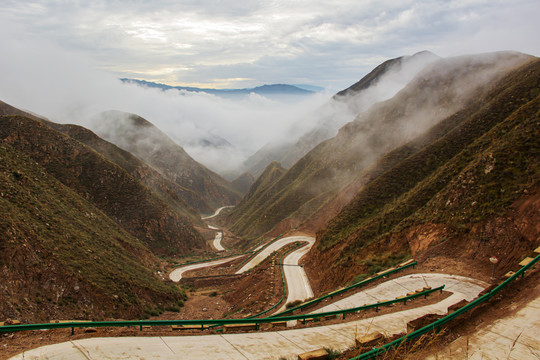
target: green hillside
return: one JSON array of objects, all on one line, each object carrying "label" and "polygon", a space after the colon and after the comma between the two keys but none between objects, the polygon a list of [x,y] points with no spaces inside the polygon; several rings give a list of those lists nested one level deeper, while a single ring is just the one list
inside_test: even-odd
[{"label": "green hillside", "polygon": [[165,254],[185,254],[205,247],[204,241],[188,219],[175,212],[147,188],[121,168],[78,141],[54,130],[40,122],[23,116],[1,116],[0,121],[0,138],[44,167],[48,173],[73,190],[100,209],[118,224],[145,244],[153,252]]},{"label": "green hillside", "polygon": [[[540,91],[540,60],[534,60],[496,83],[485,95],[477,97],[469,106],[444,121],[416,140],[388,154],[372,171],[380,170],[394,159],[394,165],[376,175],[339,214],[317,234],[317,249],[313,257],[312,266],[320,266],[320,262],[333,263],[333,267],[326,276],[339,273],[345,265],[359,272],[366,271],[365,262],[359,260],[372,251],[369,247],[382,249],[393,235],[422,224],[439,224],[444,227],[448,237],[459,236],[470,232],[478,224],[507,213],[510,205],[530,189],[537,187],[539,182]],[[394,256],[410,246],[397,240],[401,245],[386,249],[387,256]]]},{"label": "green hillside", "polygon": [[217,207],[237,204],[241,196],[232,187],[230,183],[194,160],[185,151],[163,132],[145,119],[139,116],[118,111],[109,111],[100,114],[94,121],[94,126],[97,130],[98,135],[135,155],[158,171],[166,178],[185,190],[182,194],[183,200],[193,208],[203,214],[212,213]]},{"label": "green hillside", "polygon": [[[300,160],[285,174],[278,179],[259,196],[246,200],[242,207],[236,208],[230,218],[229,223],[232,231],[250,240],[255,239],[270,231],[281,222],[288,221],[300,223],[308,219],[350,184],[357,183],[360,187],[371,180],[376,173],[366,175],[366,171],[381,157],[385,154],[415,138],[444,119],[468,107],[473,100],[484,95],[495,81],[532,57],[515,53],[498,53],[443,59],[433,62],[392,99],[377,104],[341,129],[336,137],[321,143]],[[385,167],[391,167],[397,159],[392,159]],[[379,196],[387,197],[383,191]],[[404,184],[399,187],[409,186]]]},{"label": "green hillside", "polygon": [[2,285],[0,289],[0,311],[6,318],[22,318],[35,321],[43,321],[53,318],[71,318],[102,319],[110,316],[132,318],[143,316],[152,309],[178,306],[186,295],[175,286],[164,283],[155,273],[158,264],[151,252],[137,239],[122,229],[98,208],[56,179],[33,159],[3,141],[0,145],[0,256],[0,268],[2,272]]}]

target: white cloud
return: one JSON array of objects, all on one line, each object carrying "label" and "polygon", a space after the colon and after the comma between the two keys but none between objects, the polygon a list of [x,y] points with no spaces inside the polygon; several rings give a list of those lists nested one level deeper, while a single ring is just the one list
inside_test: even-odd
[{"label": "white cloud", "polygon": [[[1,1],[0,12],[7,18],[24,25],[21,31],[81,52],[94,59],[102,68],[111,70],[120,77],[129,76],[159,81],[218,84],[228,87],[260,85],[263,81],[294,83],[306,78],[312,83],[338,89],[355,80],[350,74],[367,73],[373,64],[361,65],[362,59],[378,57],[390,58],[429,49],[444,55],[456,55],[459,51],[476,52],[509,49],[540,55],[540,45],[534,36],[540,29],[536,16],[540,11],[540,3],[536,0],[478,0],[368,1],[364,0],[320,1],[203,1],[90,1],[82,3],[45,0],[28,1]],[[221,78],[214,69],[229,66],[229,73]],[[252,78],[251,82],[233,83],[225,79]],[[254,74],[243,74],[244,65],[251,68]],[[305,70],[297,76],[299,67]],[[167,70],[179,68],[173,74]]]}]

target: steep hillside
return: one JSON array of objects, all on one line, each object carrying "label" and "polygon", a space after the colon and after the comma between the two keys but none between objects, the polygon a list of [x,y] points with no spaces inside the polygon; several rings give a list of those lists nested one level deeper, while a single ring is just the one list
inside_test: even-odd
[{"label": "steep hillside", "polygon": [[151,250],[158,253],[171,254],[177,253],[183,254],[204,248],[204,241],[188,219],[175,212],[155,195],[121,168],[106,159],[85,145],[35,120],[21,116],[1,116],[0,121],[0,138],[3,142],[11,145],[20,152],[25,154],[44,167],[48,173],[92,203],[131,234],[137,237]]},{"label": "steep hillside", "polygon": [[153,255],[140,241],[126,232],[95,206],[49,174],[46,169],[5,142],[0,142],[0,251],[0,269],[2,276],[0,291],[0,313],[4,319],[9,318],[37,322],[53,319],[69,319],[138,318],[158,308],[178,307],[186,296],[175,285],[164,283],[151,269],[160,269]]},{"label": "steep hillside", "polygon": [[151,167],[140,160],[127,151],[121,149],[115,145],[104,140],[86,128],[76,125],[45,122],[48,126],[69,136],[87,145],[110,161],[121,167],[130,175],[147,187],[174,210],[181,215],[189,217],[191,221],[202,226],[203,224],[198,213],[185,202],[182,198],[193,198],[193,192],[183,188],[167,179]]},{"label": "steep hillside", "polygon": [[371,179],[364,172],[384,154],[410,141],[444,119],[462,110],[487,92],[496,81],[531,57],[515,53],[496,53],[438,60],[430,65],[390,100],[376,104],[340,130],[337,136],[320,144],[301,159],[282,177],[266,190],[266,194],[250,201],[242,209],[236,208],[230,219],[231,230],[251,240],[269,231],[282,221],[293,227],[299,226],[344,190],[355,193]]},{"label": "steep hillside", "polygon": [[248,173],[243,173],[243,174],[231,182],[232,187],[239,193],[242,194],[246,194],[254,183],[256,179],[254,178],[252,174]]},{"label": "steep hillside", "polygon": [[407,84],[414,76],[426,66],[439,58],[434,54],[424,50],[411,56],[404,56],[388,60],[378,66],[356,83],[338,93],[324,105],[311,120],[311,130],[304,134],[291,131],[292,135],[296,134],[297,138],[286,139],[284,143],[274,143],[266,145],[245,161],[245,170],[258,176],[271,161],[279,161],[287,170],[317,145],[323,141],[335,136],[339,128],[353,119],[358,113],[367,109],[376,102],[388,99]]},{"label": "steep hillside", "polygon": [[93,128],[97,130],[98,135],[135,155],[153,167],[169,180],[186,190],[182,197],[185,202],[201,213],[210,213],[216,208],[221,206],[234,205],[240,197],[227,181],[195,161],[178,145],[165,134],[148,121],[136,115],[115,111],[111,111],[101,114],[94,120]]},{"label": "steep hillside", "polygon": [[311,254],[307,266],[320,285],[350,281],[355,274],[377,272],[381,267],[393,265],[408,254],[427,253],[482,264],[488,255],[500,256],[503,268],[537,245],[539,235],[538,220],[540,165],[540,150],[538,142],[540,135],[540,60],[536,59],[511,73],[490,87],[489,91],[477,98],[464,109],[447,118],[424,135],[388,154],[371,169],[371,179],[348,205],[317,234],[317,245]]}]

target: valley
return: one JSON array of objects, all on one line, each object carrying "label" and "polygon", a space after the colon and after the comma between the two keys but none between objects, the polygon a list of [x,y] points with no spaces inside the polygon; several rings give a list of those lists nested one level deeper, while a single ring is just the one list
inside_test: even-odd
[{"label": "valley", "polygon": [[[283,359],[322,349],[335,359],[355,359],[391,356],[409,358],[452,357],[452,350],[468,358],[470,337],[475,356],[491,355],[499,342],[505,358],[525,358],[535,358],[540,346],[532,334],[540,328],[537,308],[540,242],[540,59],[513,51],[443,58],[427,52],[385,61],[354,85],[337,93],[321,109],[311,133],[291,133],[292,144],[268,144],[238,169],[236,183],[196,161],[164,131],[140,115],[114,110],[101,112],[91,118],[91,130],[80,125],[58,123],[0,102],[0,265],[3,279],[0,289],[0,359],[80,358],[85,359],[153,358],[168,359]],[[372,95],[391,84],[397,88],[384,97]],[[347,121],[328,112],[347,107]],[[391,80],[404,67],[409,77]]]}]

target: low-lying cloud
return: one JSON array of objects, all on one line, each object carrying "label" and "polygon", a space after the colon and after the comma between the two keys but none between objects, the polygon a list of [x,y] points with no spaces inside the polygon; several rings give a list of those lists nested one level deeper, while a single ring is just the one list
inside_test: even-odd
[{"label": "low-lying cloud", "polygon": [[[98,113],[109,110],[117,110],[137,114],[151,122],[180,144],[197,160],[218,172],[237,167],[244,159],[265,144],[291,135],[286,132],[292,124],[305,113],[312,112],[329,98],[329,94],[318,94],[293,102],[280,102],[255,94],[236,99],[227,99],[208,94],[171,90],[165,91],[124,83],[109,73],[98,69],[91,61],[75,53],[69,52],[55,44],[26,38],[22,42],[14,36],[1,38],[1,47],[7,56],[0,57],[0,99],[15,106],[44,116],[55,122],[80,124],[92,128],[91,119]],[[220,149],[220,142],[232,144],[225,151]],[[208,146],[208,141],[216,142],[216,146]]]}]

